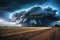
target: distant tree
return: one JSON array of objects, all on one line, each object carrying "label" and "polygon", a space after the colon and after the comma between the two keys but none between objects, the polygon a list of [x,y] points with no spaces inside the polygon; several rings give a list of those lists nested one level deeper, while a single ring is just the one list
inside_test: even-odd
[{"label": "distant tree", "polygon": [[8,26],[3,26],[6,27]]},{"label": "distant tree", "polygon": [[60,25],[56,24],[55,27],[60,27]]}]

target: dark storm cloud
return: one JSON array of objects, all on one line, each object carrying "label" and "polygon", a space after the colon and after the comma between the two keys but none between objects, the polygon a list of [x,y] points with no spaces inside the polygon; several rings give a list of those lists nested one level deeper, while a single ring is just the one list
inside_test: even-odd
[{"label": "dark storm cloud", "polygon": [[42,3],[46,2],[46,0],[0,0],[0,5],[1,9],[6,10],[11,10],[9,11],[20,8],[22,5],[31,4],[35,3],[36,4],[41,3],[39,4],[44,4]]},{"label": "dark storm cloud", "polygon": [[[42,5],[46,3],[49,4],[49,2],[51,2],[55,5],[59,7],[60,1],[58,0],[0,0],[0,14],[2,17],[5,16],[5,12],[10,12],[20,9],[32,6],[37,4],[38,5]],[[55,1],[56,4],[54,4]],[[2,10],[4,11],[1,11]]]},{"label": "dark storm cloud", "polygon": [[[11,12],[22,8],[25,7],[25,8],[33,5],[41,3],[40,4],[40,5],[46,2],[48,0],[0,0],[0,17],[5,17],[6,13],[4,12]],[[2,10],[3,10],[3,11],[2,12]]]},{"label": "dark storm cloud", "polygon": [[[26,25],[27,24],[28,26],[31,26],[31,25],[28,24],[26,22],[28,22],[29,21],[30,23],[31,19],[30,19],[30,21],[29,20],[27,20],[29,17],[31,17],[31,16],[27,16],[27,17],[25,16],[25,14],[28,15],[32,14],[35,15],[36,14],[36,15],[40,15],[41,17],[39,19],[34,19],[34,20],[37,20],[37,21],[35,21],[34,23],[37,23],[37,26],[52,26],[50,25],[52,23],[60,20],[60,16],[55,16],[55,15],[58,15],[56,14],[57,10],[54,10],[50,8],[49,9],[46,9],[45,8],[43,9],[40,6],[33,6],[34,7],[28,8],[29,10],[26,12],[27,9],[21,12],[19,12],[17,14],[15,13],[15,15],[11,15],[15,17],[12,17],[12,20],[15,20],[16,22],[21,23],[21,22]],[[25,14],[21,14],[21,13],[25,13]],[[26,21],[25,23],[23,21]],[[45,12],[47,12],[45,13]],[[19,15],[21,15],[19,16]],[[22,17],[24,17],[22,18]],[[40,22],[42,22],[40,23]],[[48,8],[48,7],[47,7]],[[42,15],[41,15],[42,14]],[[16,15],[17,15],[17,16]],[[26,18],[25,17],[26,17]],[[28,17],[28,18],[27,17]],[[21,19],[20,19],[21,18]],[[25,18],[25,19],[24,18]],[[32,20],[33,20],[33,19]],[[33,25],[32,26],[33,26]]]},{"label": "dark storm cloud", "polygon": [[59,5],[60,7],[60,0],[56,0],[57,5]]},{"label": "dark storm cloud", "polygon": [[[55,9],[54,11],[53,8],[51,8],[49,6],[47,8],[44,8],[42,9],[42,7],[39,6],[39,5],[36,5],[31,7],[24,10],[23,10],[22,11],[20,9],[18,13],[18,16],[19,14],[24,14],[25,13],[25,14],[35,14],[36,13],[37,14],[43,13],[43,15],[49,16],[49,15],[46,15],[46,13],[45,12],[52,12],[52,11],[55,12],[55,13],[51,13],[51,15],[58,15],[56,14],[59,11]],[[49,7],[49,9],[47,9]],[[47,11],[50,10],[50,11]],[[13,12],[16,13],[16,12]],[[20,12],[21,11],[21,12]],[[48,13],[47,14],[48,14]]]},{"label": "dark storm cloud", "polygon": [[[48,0],[0,0],[0,10],[3,9],[3,10],[7,10],[8,11],[9,10],[10,11],[18,9],[21,7],[22,7],[22,5],[35,4],[40,4],[38,5],[45,4],[43,3],[50,1]],[[52,1],[57,3],[58,5],[60,3],[59,0],[53,0],[55,1],[51,0]]]}]

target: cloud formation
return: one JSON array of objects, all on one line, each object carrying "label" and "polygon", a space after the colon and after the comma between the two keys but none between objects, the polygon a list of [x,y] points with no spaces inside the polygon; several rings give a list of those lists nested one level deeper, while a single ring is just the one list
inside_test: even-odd
[{"label": "cloud formation", "polygon": [[14,22],[9,22],[3,19],[0,19],[0,26],[3,27],[5,26],[10,27],[8,26],[12,27],[15,26],[13,27],[21,26],[23,25],[17,24]]},{"label": "cloud formation", "polygon": [[[56,16],[57,14],[56,14],[57,10],[50,7],[42,8],[42,7],[40,7],[38,4],[37,6],[33,6],[33,7],[27,9],[24,9],[24,10],[19,10],[14,12],[14,11],[11,17],[12,17],[12,20],[14,20],[15,22],[18,22],[20,24],[22,23],[22,24],[27,24],[28,26],[31,26],[32,25],[33,26],[33,25],[36,25],[36,26],[49,26],[52,23],[56,21],[60,20],[60,18],[58,16]],[[36,19],[36,17],[39,19]],[[34,16],[35,14],[36,16]],[[30,19],[31,17],[32,19]],[[30,15],[33,15],[33,16]],[[37,16],[37,15],[39,15]],[[13,16],[13,17],[12,16]],[[33,16],[34,16],[34,17]],[[39,17],[38,17],[39,16]],[[25,26],[25,25],[24,25]]]}]

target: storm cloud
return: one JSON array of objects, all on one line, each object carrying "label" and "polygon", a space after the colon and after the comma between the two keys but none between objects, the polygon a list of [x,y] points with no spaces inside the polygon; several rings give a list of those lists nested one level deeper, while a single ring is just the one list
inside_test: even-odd
[{"label": "storm cloud", "polygon": [[[59,11],[55,9],[49,7],[43,8],[38,5],[39,6],[34,6],[27,9],[25,9],[22,11],[20,10],[15,12],[18,12],[11,15],[13,16],[12,19],[12,20],[16,20],[15,21],[19,23],[17,24],[22,24],[20,23],[30,26],[32,25],[33,27],[32,23],[34,23],[36,27],[37,26],[52,26],[50,24],[52,23],[60,20],[60,19],[59,15],[58,17],[56,13],[57,12]],[[36,19],[36,18],[29,16],[31,15],[35,16],[33,15],[39,15],[39,18]],[[31,18],[32,18],[32,19],[31,20]],[[31,24],[28,24],[29,23]]]},{"label": "storm cloud", "polygon": [[[48,6],[49,5],[49,8],[51,6],[52,8],[56,8],[56,10],[59,10],[57,11],[58,13],[56,13],[58,16],[53,17],[53,19],[55,21],[59,20],[59,16],[60,16],[60,0],[0,0],[0,17],[4,18],[11,19],[12,17],[10,17],[10,14],[14,14],[15,15],[15,13],[21,13],[19,15],[22,15],[24,13],[24,14],[27,14],[27,13],[30,14],[30,13],[37,13],[38,14],[40,13],[40,11],[42,12],[43,9],[44,9],[44,7]],[[15,18],[17,18],[16,20],[18,20],[17,23],[20,22],[21,20],[20,20],[20,17],[18,17],[19,18],[15,17]],[[37,8],[36,7],[32,7],[32,8],[29,7],[34,6],[34,5],[40,5],[41,7],[38,6]],[[41,19],[42,22],[45,18]],[[47,18],[51,19],[52,17],[51,18],[50,17]],[[47,20],[52,22],[51,20]],[[47,24],[45,24],[45,22],[44,23],[46,26]],[[21,11],[21,9],[24,9]],[[42,10],[41,7],[43,8]],[[25,19],[24,21],[27,20]],[[13,19],[14,21],[15,19]],[[35,24],[36,22],[34,22]],[[50,22],[48,24],[50,24]],[[45,20],[46,21],[47,19]],[[41,10],[39,11],[39,10]],[[45,14],[44,15],[45,15]],[[35,20],[36,21],[36,20]],[[40,21],[39,22],[40,22]],[[38,23],[38,22],[37,22]]]}]

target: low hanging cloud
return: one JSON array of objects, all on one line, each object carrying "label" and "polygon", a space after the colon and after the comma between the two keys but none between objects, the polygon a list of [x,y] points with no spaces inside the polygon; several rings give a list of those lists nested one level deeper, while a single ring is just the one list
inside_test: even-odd
[{"label": "low hanging cloud", "polygon": [[[26,25],[26,26],[31,26],[31,25],[34,26],[34,25],[37,25],[37,26],[52,26],[51,24],[55,24],[56,23],[56,21],[59,21],[60,20],[60,16],[57,16],[57,12],[59,11],[56,9],[52,7],[49,6],[47,6],[43,8],[40,5],[36,5],[26,9],[21,9],[21,10],[14,11],[12,14],[10,15],[11,17],[10,18],[12,18],[12,19],[14,22],[17,22],[18,24],[22,24],[24,26]],[[40,15],[39,19],[36,20],[36,19],[30,19],[30,20],[28,20],[31,16],[28,16],[28,15],[31,15],[32,14],[32,15]],[[33,25],[33,23],[35,24]],[[29,25],[28,22],[29,22]],[[31,21],[33,21],[31,22]],[[26,15],[27,15],[27,16]],[[35,20],[35,21],[34,20]],[[34,21],[34,22],[33,22]]]},{"label": "low hanging cloud", "polygon": [[9,22],[3,19],[0,19],[0,25],[1,27],[8,26],[6,27],[11,26],[9,27],[14,26],[14,27],[17,26],[23,26],[19,24],[17,24],[14,22]]}]

